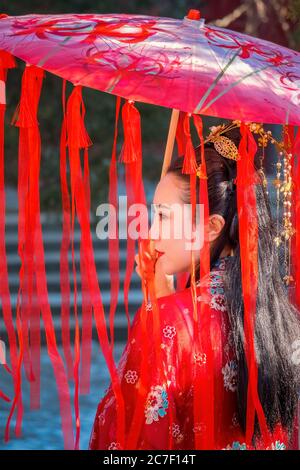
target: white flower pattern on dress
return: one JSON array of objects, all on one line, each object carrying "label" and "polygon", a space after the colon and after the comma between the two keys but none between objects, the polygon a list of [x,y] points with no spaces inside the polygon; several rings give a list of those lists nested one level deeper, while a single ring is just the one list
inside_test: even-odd
[{"label": "white flower pattern on dress", "polygon": [[173,338],[176,334],[176,330],[174,326],[172,326],[168,325],[164,327],[163,330],[164,335],[166,338],[173,339]]},{"label": "white flower pattern on dress", "polygon": [[207,364],[206,363],[207,357],[205,353],[203,353],[197,352],[199,353],[194,353],[194,363],[198,364],[199,365]]},{"label": "white flower pattern on dress", "polygon": [[232,360],[228,362],[227,362],[225,366],[222,369],[224,384],[225,389],[234,392],[237,390],[237,365],[236,361]]},{"label": "white flower pattern on dress", "polygon": [[[254,448],[250,447],[252,448],[247,447],[246,443],[242,443],[242,444],[238,441],[234,441],[231,446],[230,444],[229,444],[221,450],[251,450]],[[280,441],[278,440],[274,442],[276,443],[271,443],[271,445],[270,447],[266,447],[266,450],[286,450],[286,445]]]},{"label": "white flower pattern on dress", "polygon": [[134,370],[127,370],[126,375],[125,373],[124,377],[127,383],[133,384],[137,381],[138,377],[137,372]]},{"label": "white flower pattern on dress", "polygon": [[235,441],[231,444],[233,445],[229,445],[229,444],[224,448],[221,450],[247,450],[247,447],[245,443],[239,443],[239,441]]},{"label": "white flower pattern on dress", "polygon": [[109,446],[108,445],[108,450],[120,450],[121,448],[121,447],[120,443],[116,442],[111,442]]},{"label": "white flower pattern on dress", "polygon": [[285,444],[277,440],[278,441],[274,441],[276,442],[271,444],[271,449],[268,447],[267,446],[267,450],[286,450],[286,448]]},{"label": "white flower pattern on dress", "polygon": [[[227,310],[226,299],[223,284],[222,276],[221,272],[225,267],[224,260],[220,259],[215,262],[214,270],[209,272],[209,282],[203,280],[203,286],[207,286],[211,288],[206,291],[202,292],[202,294],[197,296],[197,301],[209,303],[212,309],[217,310],[224,312]],[[202,281],[197,281],[196,286],[202,285]]]},{"label": "white flower pattern on dress", "polygon": [[172,423],[172,428],[170,425],[169,427],[169,431],[171,434],[173,438],[175,438],[177,443],[180,443],[183,439],[183,434],[181,433],[179,425],[175,423]]},{"label": "white flower pattern on dress", "polygon": [[203,423],[195,423],[195,424],[192,430],[195,433],[204,433],[206,430],[206,425]]},{"label": "white flower pattern on dress", "polygon": [[224,294],[212,294],[211,305],[212,308],[216,310],[219,310],[224,312],[227,310],[226,305]]},{"label": "white flower pattern on dress", "polygon": [[166,411],[168,407],[168,398],[166,390],[163,386],[158,385],[153,387],[152,385],[151,390],[148,394],[145,407],[146,424],[150,424],[154,421],[158,421],[160,417],[164,417],[166,415]]}]

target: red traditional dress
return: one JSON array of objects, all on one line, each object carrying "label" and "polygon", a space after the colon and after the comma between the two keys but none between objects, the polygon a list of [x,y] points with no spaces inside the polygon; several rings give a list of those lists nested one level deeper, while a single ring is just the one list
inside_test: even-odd
[{"label": "red traditional dress", "polygon": [[[145,416],[138,443],[137,449],[154,450],[195,450],[194,441],[192,367],[194,359],[192,356],[193,320],[192,316],[193,308],[191,292],[188,288],[184,290],[158,299],[163,341],[161,345],[163,353],[163,362],[167,379],[166,383],[160,383],[156,369],[151,367],[154,348],[150,351],[149,363],[150,385],[144,412]],[[226,264],[227,257],[219,259],[213,266],[209,274],[211,280],[210,289],[210,297],[212,338],[215,361],[215,436],[216,450],[239,450],[254,449],[245,444],[245,437],[238,422],[237,405],[237,366],[222,279]],[[139,378],[141,347],[140,308],[134,319],[129,339],[121,357],[118,368],[126,411],[126,426],[130,425],[135,406]],[[111,450],[122,449],[116,438],[116,403],[111,384],[98,406],[88,448],[92,449]],[[286,432],[278,425],[275,431],[272,445],[266,448],[272,450],[281,450],[292,448]],[[266,449],[262,441],[254,448],[257,449]],[[172,426],[169,425],[169,412],[173,412]],[[205,301],[204,297],[197,296],[197,302]],[[149,315],[151,311],[151,305],[149,305]]]}]

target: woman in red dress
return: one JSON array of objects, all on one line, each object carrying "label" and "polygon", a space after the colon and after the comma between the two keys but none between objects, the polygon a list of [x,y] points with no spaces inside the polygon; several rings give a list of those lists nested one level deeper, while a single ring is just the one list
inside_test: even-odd
[{"label": "woman in red dress", "polygon": [[[209,213],[209,233],[211,268],[209,275],[199,280],[199,265],[196,270],[197,305],[207,302],[210,306],[210,330],[214,359],[214,441],[216,450],[233,450],[264,449],[276,450],[297,449],[297,421],[300,366],[292,360],[295,341],[300,339],[300,324],[299,313],[289,300],[285,287],[281,279],[277,250],[273,240],[274,230],[268,198],[262,183],[256,187],[259,237],[258,246],[259,269],[255,336],[258,361],[258,384],[259,396],[272,439],[268,444],[264,442],[256,419],[251,446],[245,443],[247,396],[247,370],[243,339],[243,308],[236,195],[234,180],[236,176],[236,162],[220,155],[212,145],[205,144],[205,153],[208,181]],[[158,258],[149,252],[155,271],[155,285],[162,336],[162,364],[166,380],[162,381],[158,370],[154,366],[154,348],[150,348],[148,361],[149,377],[143,424],[140,429],[136,449],[157,450],[178,449],[195,449],[195,432],[199,430],[193,420],[193,395],[192,374],[193,366],[206,360],[205,355],[193,355],[193,300],[189,279],[184,290],[179,291],[174,288],[173,275],[190,270],[190,259],[186,251],[185,239],[176,237],[174,208],[190,203],[189,175],[182,173],[183,158],[178,158],[170,167],[157,186],[153,202],[157,210],[150,232],[156,252],[163,255]],[[118,365],[118,369],[125,406],[126,431],[130,426],[135,408],[140,376],[142,342],[141,307],[136,313],[128,340]],[[98,406],[88,448],[112,450],[122,449],[116,437],[116,401],[111,383]],[[239,131],[232,131],[225,135],[239,146]],[[172,228],[168,237],[162,237],[164,223]],[[136,257],[138,275],[144,268]],[[147,308],[150,318],[153,307],[149,301]],[[149,337],[151,343],[151,326],[149,322]],[[198,151],[196,161],[201,162]],[[171,426],[169,418],[170,413],[172,417]]]}]

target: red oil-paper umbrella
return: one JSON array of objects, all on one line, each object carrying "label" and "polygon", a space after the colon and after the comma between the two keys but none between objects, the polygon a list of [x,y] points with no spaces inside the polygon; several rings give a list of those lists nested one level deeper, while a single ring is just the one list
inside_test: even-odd
[{"label": "red oil-paper umbrella", "polygon": [[[160,362],[160,325],[154,285],[154,271],[142,272],[144,300],[141,311],[144,346],[140,387],[132,427],[127,431],[125,423],[125,404],[113,355],[114,343],[114,319],[120,287],[118,239],[109,238],[109,265],[111,276],[111,297],[109,317],[110,341],[97,275],[90,226],[90,198],[88,150],[92,143],[85,127],[85,108],[82,95],[83,87],[89,87],[117,96],[113,147],[109,176],[109,202],[118,210],[118,191],[117,154],[118,122],[121,114],[124,131],[124,141],[119,159],[124,165],[128,203],[146,203],[142,173],[142,152],[141,121],[137,101],[173,109],[162,170],[163,178],[170,164],[176,137],[179,154],[184,157],[183,172],[190,176],[191,198],[194,214],[196,202],[196,177],[200,176],[199,201],[204,207],[205,221],[209,215],[202,116],[213,116],[232,120],[240,128],[241,138],[236,180],[239,221],[244,318],[245,348],[249,379],[248,384],[246,440],[250,444],[256,416],[266,444],[270,442],[266,421],[259,397],[257,384],[258,378],[254,333],[258,271],[258,229],[255,217],[256,210],[254,157],[258,149],[253,134],[260,132],[252,123],[282,124],[286,136],[283,147],[293,155],[293,182],[299,181],[298,157],[300,136],[293,131],[300,123],[300,53],[244,34],[206,24],[199,11],[192,9],[183,20],[140,15],[116,14],[83,14],[0,16],[0,155],[1,159],[0,192],[0,293],[4,323],[8,335],[10,364],[6,371],[12,375],[14,391],[4,437],[8,440],[11,419],[16,412],[16,434],[20,435],[23,411],[21,374],[23,366],[30,385],[32,409],[39,407],[41,322],[45,331],[48,351],[57,384],[65,448],[79,448],[80,426],[79,393],[89,393],[92,328],[94,318],[100,346],[107,364],[117,405],[116,435],[121,448],[135,448],[144,413],[147,372],[147,348],[155,347],[158,370]],[[62,238],[60,258],[62,356],[59,352],[48,293],[40,215],[39,178],[41,155],[38,110],[44,76],[47,71],[63,79],[63,117],[60,146],[60,171],[63,215]],[[19,128],[18,195],[18,252],[21,263],[16,314],[11,311],[5,243],[4,148],[5,85],[8,71],[15,67],[14,57],[23,60],[26,65],[23,72],[20,102],[15,112],[12,123]],[[213,449],[215,443],[213,349],[209,335],[210,321],[208,303],[202,302],[197,310],[194,259],[191,261],[195,354],[206,354],[204,367],[194,375],[194,421],[205,426],[206,433],[195,431],[195,449]],[[77,286],[73,235],[76,218],[81,229],[80,266],[82,293],[82,318],[77,311]],[[128,301],[130,282],[134,267],[135,239],[127,238],[127,261],[124,285],[124,300],[129,332],[130,324]],[[296,230],[291,252],[296,302],[300,305],[299,237]],[[74,344],[70,339],[70,279],[68,256],[70,248],[72,252],[75,333]],[[200,277],[208,275],[210,268],[209,244],[205,241],[200,253]],[[146,321],[148,301],[153,305],[153,328],[155,344],[148,344]],[[199,174],[191,132],[192,122],[200,141],[201,167]],[[147,266],[146,252],[151,253],[150,241],[139,236],[139,254]],[[74,378],[75,436],[73,431],[69,378]],[[300,217],[298,203],[294,215],[294,226],[298,229]],[[70,95],[66,98],[66,80],[75,85]],[[0,397],[9,400],[2,391]],[[121,99],[126,100],[121,109]]]}]

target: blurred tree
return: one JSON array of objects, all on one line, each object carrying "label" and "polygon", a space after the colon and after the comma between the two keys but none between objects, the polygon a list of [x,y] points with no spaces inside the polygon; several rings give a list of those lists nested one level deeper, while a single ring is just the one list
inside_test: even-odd
[{"label": "blurred tree", "polygon": [[299,39],[295,33],[299,26],[299,0],[232,0],[230,1],[222,0],[220,1],[207,2],[202,10],[207,21],[218,26],[239,31],[277,43],[294,49],[299,48]]},{"label": "blurred tree", "polygon": [[294,26],[293,30],[291,33],[292,40],[294,41],[296,45],[296,49],[299,50],[300,48],[300,0],[292,0],[289,6],[289,19],[293,22]]}]

